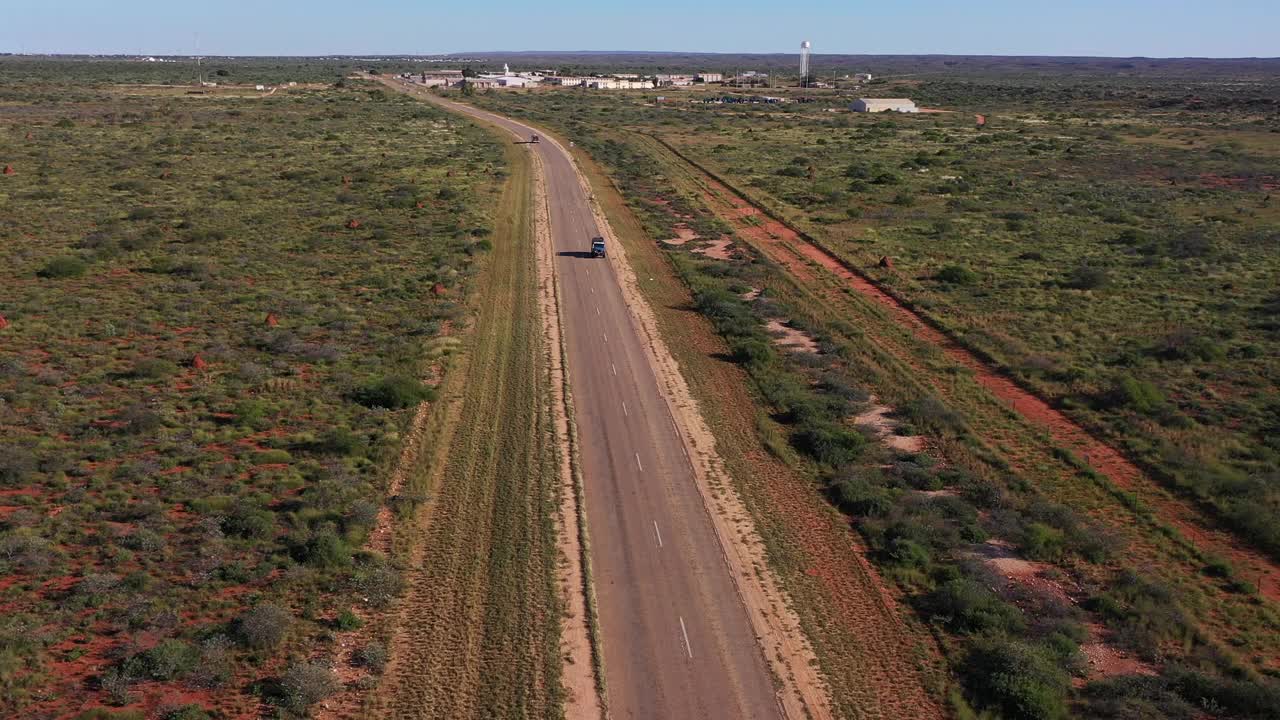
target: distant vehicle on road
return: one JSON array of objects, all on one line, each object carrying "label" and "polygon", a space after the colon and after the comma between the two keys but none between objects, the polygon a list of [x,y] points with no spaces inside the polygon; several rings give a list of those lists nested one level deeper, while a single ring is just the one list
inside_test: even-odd
[{"label": "distant vehicle on road", "polygon": [[605,257],[606,253],[605,246],[605,242],[603,237],[594,237],[591,241],[591,257]]},{"label": "distant vehicle on road", "polygon": [[539,136],[537,134],[533,134],[530,138],[529,142],[535,144],[540,142]]}]

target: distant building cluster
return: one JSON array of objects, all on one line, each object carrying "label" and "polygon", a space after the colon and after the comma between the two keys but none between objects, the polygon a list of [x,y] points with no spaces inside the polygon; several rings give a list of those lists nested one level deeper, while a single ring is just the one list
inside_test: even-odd
[{"label": "distant building cluster", "polygon": [[555,87],[576,87],[606,90],[639,90],[721,83],[725,82],[723,73],[713,72],[686,74],[663,74],[645,75],[626,73],[575,76],[558,74],[552,71],[514,72],[505,64],[502,73],[483,73],[468,75],[461,70],[438,70],[415,73],[403,73],[400,78],[427,87],[469,87],[477,89],[519,88],[542,86]]}]

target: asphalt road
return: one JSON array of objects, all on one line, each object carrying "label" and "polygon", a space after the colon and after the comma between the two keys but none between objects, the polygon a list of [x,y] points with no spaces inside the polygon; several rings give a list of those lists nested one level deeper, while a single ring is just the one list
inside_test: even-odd
[{"label": "asphalt road", "polygon": [[[561,298],[570,382],[579,432],[592,563],[602,637],[608,705],[612,718],[676,719],[711,718],[780,718],[774,685],[729,572],[672,419],[626,303],[611,259],[589,258],[590,238],[599,234],[590,206],[565,149],[545,141],[525,146],[540,156],[544,169]],[[445,105],[504,127],[524,139],[540,131],[503,117],[452,102]]]}]

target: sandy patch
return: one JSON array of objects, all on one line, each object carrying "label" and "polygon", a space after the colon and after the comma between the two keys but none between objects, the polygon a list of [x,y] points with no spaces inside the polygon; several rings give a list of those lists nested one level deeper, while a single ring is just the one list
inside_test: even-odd
[{"label": "sandy patch", "polygon": [[[1064,586],[1063,581],[1052,578],[1048,572],[1054,570],[1053,566],[1045,563],[1028,560],[1018,556],[1011,543],[1001,539],[992,539],[976,546],[973,551],[975,556],[983,560],[986,565],[1006,581],[1007,586],[1033,590],[1066,605],[1076,605],[1075,601]],[[1074,587],[1074,592],[1080,593],[1079,587]]]},{"label": "sandy patch", "polygon": [[731,260],[736,252],[732,246],[732,240],[727,237],[722,237],[720,239],[709,241],[702,246],[693,250],[693,252],[715,259],[722,260]]},{"label": "sandy patch", "polygon": [[1109,642],[1110,634],[1102,625],[1091,623],[1086,626],[1089,632],[1089,638],[1080,646],[1080,650],[1087,660],[1086,677],[1075,679],[1076,686],[1083,686],[1087,681],[1122,675],[1157,675],[1155,668],[1128,652],[1117,648]]},{"label": "sandy patch", "polygon": [[676,225],[674,228],[676,232],[676,237],[662,240],[662,242],[670,245],[679,246],[691,241],[699,238],[696,232],[683,223]]},{"label": "sandy patch", "polygon": [[755,301],[754,300],[761,296],[762,289],[753,287],[746,292],[741,294],[740,297],[747,302]]},{"label": "sandy patch", "polygon": [[944,489],[932,490],[927,490],[915,491],[915,494],[921,497],[933,499],[931,498],[959,497],[960,493],[956,490],[952,488],[942,488]]},{"label": "sandy patch", "polygon": [[978,545],[974,550],[975,554],[984,560],[986,564],[998,572],[1008,580],[1019,580],[1034,577],[1047,567],[1045,564],[1027,560],[1018,556],[1008,541],[997,539],[992,539]]},{"label": "sandy patch", "polygon": [[877,404],[874,396],[870,400],[871,404],[869,408],[854,418],[855,424],[872,429],[885,445],[895,450],[914,453],[924,450],[924,438],[919,436],[904,436],[896,433],[899,423],[888,415],[893,411],[890,407]]},{"label": "sandy patch", "polygon": [[782,321],[773,318],[766,325],[766,329],[773,338],[775,345],[790,351],[815,354],[819,352],[817,342],[804,331],[784,325]]}]

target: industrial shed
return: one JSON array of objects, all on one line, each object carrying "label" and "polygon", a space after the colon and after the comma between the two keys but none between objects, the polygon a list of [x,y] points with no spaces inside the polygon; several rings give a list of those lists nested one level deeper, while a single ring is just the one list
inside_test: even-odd
[{"label": "industrial shed", "polygon": [[920,111],[912,100],[903,98],[859,98],[850,105],[850,110],[857,112],[887,112],[916,113]]}]

